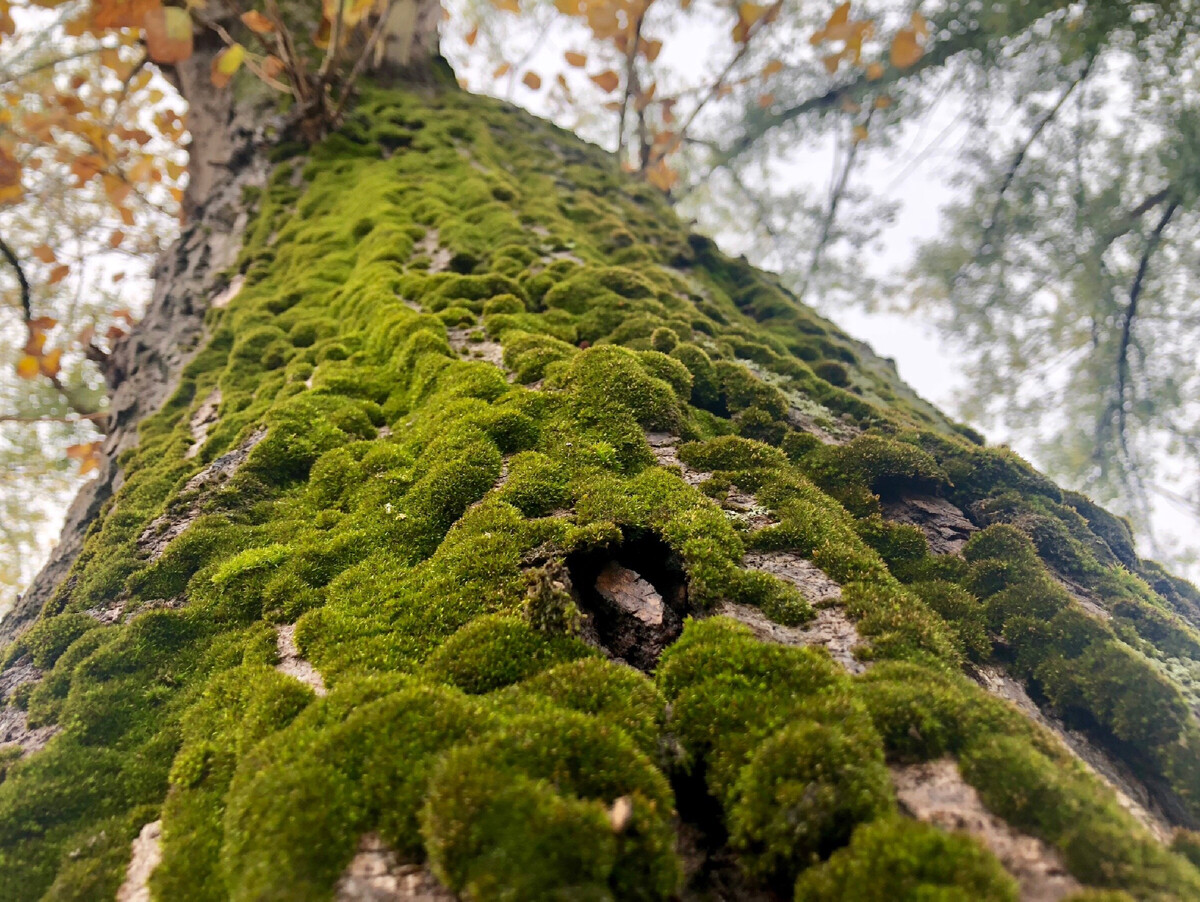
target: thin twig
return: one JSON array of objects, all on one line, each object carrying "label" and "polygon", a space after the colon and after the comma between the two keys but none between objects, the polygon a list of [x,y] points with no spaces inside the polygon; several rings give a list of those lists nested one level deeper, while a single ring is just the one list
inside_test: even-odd
[{"label": "thin twig", "polygon": [[984,249],[989,245],[998,225],[1005,199],[1026,157],[1045,129],[1057,116],[1060,110],[1076,89],[1090,74],[1095,57],[1091,56],[1087,60],[1081,74],[1072,81],[1062,93],[1055,104],[1038,120],[1028,137],[1010,162],[996,196],[991,214],[986,223],[976,256],[981,258],[984,254]]},{"label": "thin twig", "polygon": [[1147,241],[1130,290],[1129,301],[1123,314],[1121,337],[1118,350],[1116,400],[1119,439],[1124,443],[1126,431],[1126,418],[1127,414],[1125,400],[1129,377],[1129,352],[1132,340],[1134,322],[1138,314],[1138,308],[1151,259],[1160,244],[1162,236],[1180,206],[1179,199],[1173,199],[1165,210]]},{"label": "thin twig", "polygon": [[32,319],[31,304],[31,293],[30,286],[19,260],[12,248],[0,236],[0,253],[15,270],[20,288],[21,302],[23,314],[23,320],[27,323]]},{"label": "thin twig", "polygon": [[[831,191],[828,208],[822,221],[819,239],[814,248],[808,271],[797,293],[798,300],[803,301],[820,265],[822,255],[830,240],[837,214],[849,182],[850,176],[857,160],[859,149],[863,142],[855,135],[851,139],[852,143],[837,181]],[[872,107],[863,123],[863,128],[869,128],[877,109]]]},{"label": "thin twig", "polygon": [[361,75],[376,45],[386,30],[391,0],[386,0],[378,21],[360,55],[344,83],[340,97],[333,114],[332,121],[334,125],[338,124],[350,97],[354,84]]}]

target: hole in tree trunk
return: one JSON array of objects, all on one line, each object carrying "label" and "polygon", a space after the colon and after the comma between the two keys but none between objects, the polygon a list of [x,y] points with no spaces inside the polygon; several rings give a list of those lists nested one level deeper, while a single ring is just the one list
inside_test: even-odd
[{"label": "hole in tree trunk", "polygon": [[644,671],[652,671],[663,650],[679,636],[688,607],[686,575],[678,558],[661,538],[647,531],[627,531],[625,540],[618,546],[578,552],[567,557],[568,571],[581,608],[589,615],[593,638],[612,655]]}]

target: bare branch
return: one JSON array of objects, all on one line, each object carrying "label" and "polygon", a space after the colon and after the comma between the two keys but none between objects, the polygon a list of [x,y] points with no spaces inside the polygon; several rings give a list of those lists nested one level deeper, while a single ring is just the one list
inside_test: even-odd
[{"label": "bare branch", "polygon": [[1129,381],[1129,355],[1133,334],[1133,328],[1152,256],[1160,245],[1163,234],[1180,206],[1179,199],[1172,199],[1148,239],[1142,255],[1130,290],[1128,303],[1122,316],[1121,338],[1118,349],[1116,394],[1114,402],[1117,418],[1118,438],[1122,446],[1123,453],[1128,454],[1126,442],[1127,426],[1127,409],[1126,399]]},{"label": "bare branch", "polygon": [[30,286],[19,260],[12,248],[0,237],[0,253],[14,269],[17,277],[20,288],[21,303],[24,321],[28,322],[32,319],[31,304],[31,293]]},{"label": "bare branch", "polygon": [[1026,157],[1045,129],[1056,117],[1066,102],[1080,84],[1084,82],[1090,73],[1094,62],[1094,56],[1089,56],[1082,71],[1067,87],[1061,94],[1056,103],[1039,118],[1026,140],[1011,160],[1000,186],[990,215],[986,222],[976,257],[983,256],[986,247],[990,244],[997,227],[1007,194],[1013,183]]}]

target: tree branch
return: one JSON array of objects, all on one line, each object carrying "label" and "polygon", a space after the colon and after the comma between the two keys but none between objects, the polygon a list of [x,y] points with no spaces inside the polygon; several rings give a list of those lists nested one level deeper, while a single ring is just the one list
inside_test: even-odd
[{"label": "tree branch", "polygon": [[1089,76],[1095,57],[1089,56],[1079,76],[1070,83],[1053,106],[1038,120],[1027,139],[1011,160],[999,189],[990,215],[986,223],[976,256],[982,256],[986,247],[990,244],[998,223],[1007,193],[1011,187],[1028,153],[1046,128],[1057,116],[1060,110],[1076,89]]},{"label": "tree branch", "polygon": [[[852,143],[837,181],[831,190],[828,208],[822,222],[820,235],[813,252],[808,271],[797,293],[798,300],[803,301],[820,265],[822,255],[830,240],[839,207],[848,185],[850,177],[858,156],[858,152],[862,141],[852,136]],[[869,128],[876,110],[873,106],[863,124],[863,128]]]},{"label": "tree branch", "polygon": [[24,321],[28,322],[32,319],[31,304],[31,293],[30,286],[19,260],[12,248],[0,237],[0,253],[14,269],[20,286],[20,295]]},{"label": "tree branch", "polygon": [[1133,328],[1151,259],[1160,244],[1163,234],[1180,206],[1179,199],[1172,199],[1148,239],[1139,263],[1129,294],[1129,300],[1122,317],[1122,329],[1118,351],[1116,396],[1115,400],[1117,419],[1118,439],[1121,443],[1124,455],[1128,456],[1128,450],[1125,443],[1127,423],[1126,398],[1129,380],[1129,353],[1132,341]]}]

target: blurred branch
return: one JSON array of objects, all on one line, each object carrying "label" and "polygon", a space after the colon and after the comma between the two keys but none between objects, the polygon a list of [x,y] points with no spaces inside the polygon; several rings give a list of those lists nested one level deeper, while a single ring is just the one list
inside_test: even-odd
[{"label": "blurred branch", "polygon": [[24,322],[32,320],[31,305],[31,295],[30,286],[19,260],[12,248],[0,237],[0,252],[15,271],[20,287],[21,302]]}]

